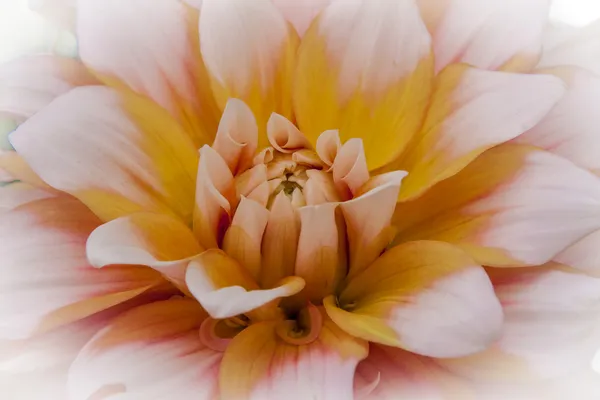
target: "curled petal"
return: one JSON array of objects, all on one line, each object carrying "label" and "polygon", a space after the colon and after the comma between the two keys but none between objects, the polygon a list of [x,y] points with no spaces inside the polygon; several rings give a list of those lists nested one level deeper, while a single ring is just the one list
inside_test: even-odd
[{"label": "curled petal", "polygon": [[358,139],[350,139],[341,147],[334,160],[332,168],[334,181],[339,191],[346,200],[356,195],[361,186],[369,180],[369,173],[365,157],[362,140]]},{"label": "curled petal", "polygon": [[316,149],[317,153],[323,162],[330,167],[332,166],[337,155],[341,147],[341,141],[339,137],[339,132],[336,130],[327,130],[319,135],[316,141]]},{"label": "curled petal", "polygon": [[280,152],[285,153],[291,153],[301,149],[310,148],[310,144],[307,139],[298,129],[295,125],[286,118],[274,112],[270,117],[267,124],[267,135],[271,146]]},{"label": "curled petal", "polygon": [[340,196],[335,186],[333,179],[330,174],[323,171],[315,170],[306,170],[308,179],[304,187],[303,193],[308,205],[315,205],[332,202],[333,203],[342,201],[341,200]]}]

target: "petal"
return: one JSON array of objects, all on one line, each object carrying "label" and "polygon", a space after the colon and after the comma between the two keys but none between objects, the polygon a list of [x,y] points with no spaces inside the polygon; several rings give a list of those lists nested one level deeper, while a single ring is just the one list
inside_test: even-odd
[{"label": "petal", "polygon": [[520,143],[531,144],[569,159],[576,164],[600,174],[600,161],[597,156],[600,149],[600,141],[597,134],[597,127],[600,122],[600,116],[594,106],[600,99],[600,77],[583,69],[563,67],[544,71],[554,74],[564,79],[568,85],[567,93],[541,122],[517,138],[516,142]]},{"label": "petal", "polygon": [[78,320],[134,297],[160,282],[159,275],[148,269],[136,267],[115,267],[101,271],[94,269],[86,262],[85,243],[88,236],[101,222],[82,204],[69,196],[60,196],[29,202],[2,214],[0,218],[0,263],[3,275],[0,285],[0,329],[2,337],[21,338]]},{"label": "petal", "polygon": [[304,287],[304,281],[297,277],[291,277],[283,281],[275,288],[261,291],[248,271],[232,258],[227,256],[223,251],[215,249],[209,249],[190,262],[186,274],[186,282],[191,292],[194,296],[213,318],[222,319],[250,312],[260,307],[264,308],[255,311],[251,318],[259,318],[268,311],[263,307],[274,300],[296,294]]},{"label": "petal", "polygon": [[218,104],[222,109],[229,97],[238,98],[246,102],[255,114],[261,134],[258,142],[261,148],[267,145],[265,132],[266,122],[272,112],[277,112],[287,118],[291,118],[291,95],[289,90],[297,43],[297,39],[281,15],[269,0],[237,1],[205,0],[202,5],[200,20],[200,47],[211,78],[211,86]]},{"label": "petal", "polygon": [[557,255],[553,260],[559,263],[585,272],[600,278],[600,230],[591,233],[575,243]]},{"label": "petal", "polygon": [[47,19],[53,22],[59,26],[74,32],[75,26],[77,0],[29,0],[28,3],[30,9],[38,13]]},{"label": "petal", "polygon": [[302,41],[299,51],[294,90],[294,109],[300,128],[314,144],[321,133],[328,129],[338,129],[343,142],[354,137],[363,139],[369,169],[374,169],[394,160],[404,148],[421,123],[424,114],[433,76],[433,62],[430,56],[430,37],[418,14],[418,10],[413,0],[394,1],[377,0],[373,1],[337,1],[327,7],[311,27]]},{"label": "petal", "polygon": [[369,179],[369,173],[364,152],[363,144],[361,139],[350,139],[340,148],[334,160],[332,168],[333,178],[339,192],[343,194],[346,199],[351,198],[356,195],[358,191]]},{"label": "petal", "polygon": [[403,183],[400,199],[404,200],[421,194],[436,183],[457,173],[487,149],[516,137],[538,123],[556,103],[564,93],[563,84],[560,80],[548,75],[525,75],[479,70],[463,65],[452,65],[445,69],[437,78],[431,105],[420,135],[412,142],[410,148],[402,158],[398,168],[410,172]]},{"label": "petal", "polygon": [[237,196],[243,196],[248,197],[250,193],[260,185],[267,182],[267,168],[265,164],[258,164],[241,174],[234,177],[236,189]]},{"label": "petal", "polygon": [[320,304],[323,298],[333,293],[346,273],[346,247],[343,222],[336,214],[337,205],[332,202],[320,205],[303,207],[299,209],[300,223],[301,227],[298,242],[298,249],[295,266],[295,275],[303,278],[306,283],[306,289],[299,295],[314,304]]},{"label": "petal", "polygon": [[307,139],[298,129],[295,125],[286,118],[276,113],[272,113],[267,123],[267,136],[272,147],[282,153],[292,153],[298,150],[310,148],[310,144]]},{"label": "petal", "polygon": [[520,0],[491,0],[487,1],[469,0],[421,0],[422,15],[432,33],[437,71],[452,63],[463,62],[484,69],[501,69],[515,71],[528,71],[536,65],[542,49],[542,36],[549,13],[549,0],[532,0],[524,2]]},{"label": "petal", "polygon": [[354,275],[366,267],[377,258],[393,238],[395,232],[391,226],[392,219],[401,182],[406,175],[402,170],[388,174],[389,181],[359,197],[341,204],[340,207],[344,215],[349,245],[349,274]]},{"label": "petal", "polygon": [[30,117],[47,105],[57,97],[77,86],[92,85],[99,83],[87,70],[81,62],[70,58],[47,55],[35,55],[22,57],[10,62],[2,64],[0,68],[0,114],[7,114],[21,122]]},{"label": "petal", "polygon": [[246,104],[239,100],[235,99],[229,99],[227,103],[219,124],[215,140],[212,146],[215,151],[217,151],[226,162],[232,174],[235,175],[242,173],[251,166],[257,148],[258,140],[258,128],[253,114]]},{"label": "petal", "polygon": [[193,398],[205,400],[214,399],[217,395],[217,376],[222,354],[208,348],[201,343],[198,332],[201,322],[206,318],[206,314],[196,302],[190,299],[179,299],[153,303],[133,309],[112,321],[109,326],[99,332],[82,350],[70,369],[68,385],[70,398],[74,400],[85,400],[101,393],[125,399],[143,398],[148,399],[159,399],[172,396],[176,398]]},{"label": "petal", "polygon": [[219,375],[222,400],[255,399],[277,399],[284,398],[292,400],[314,399],[325,400],[352,399],[352,384],[356,366],[361,359],[365,358],[368,352],[368,343],[354,338],[340,330],[334,323],[324,316],[323,327],[317,339],[310,344],[298,346],[286,343],[277,336],[275,322],[265,322],[251,325],[234,338],[224,355]]},{"label": "petal", "polygon": [[272,0],[273,4],[278,8],[285,18],[288,21],[293,25],[300,37],[302,37],[314,19],[332,0],[305,0],[300,2],[293,0]]},{"label": "petal", "polygon": [[198,169],[193,225],[194,232],[200,243],[207,248],[217,248],[221,242],[230,222],[230,218],[237,203],[235,184],[233,176],[224,159],[212,148],[206,145],[200,149],[200,161]]},{"label": "petal", "polygon": [[277,282],[286,277],[294,274],[295,269],[298,241],[300,230],[300,222],[295,210],[292,206],[290,199],[285,194],[280,192],[274,199],[269,217],[263,238],[262,251],[262,266],[260,280],[261,287],[269,288],[274,286]]},{"label": "petal", "polygon": [[152,7],[147,7],[143,0],[110,0],[99,2],[95,0],[78,0],[77,33],[81,59],[106,83],[120,88],[127,87],[150,98],[164,108],[182,125],[198,147],[203,144],[209,143],[216,131],[218,110],[210,92],[207,74],[198,47],[198,12],[178,1],[166,0],[155,0]]},{"label": "petal", "polygon": [[185,269],[189,260],[203,251],[189,228],[180,221],[167,215],[152,213],[138,213],[119,218],[104,224],[94,230],[87,241],[87,256],[90,264],[96,267],[103,267],[116,264],[129,265],[147,265],[160,272],[180,288],[184,288]]},{"label": "petal", "polygon": [[481,264],[496,266],[537,265],[545,263],[572,243],[600,227],[600,180],[588,172],[575,166],[567,160],[544,151],[520,145],[508,144],[488,150],[458,174],[438,184],[419,198],[408,203],[399,203],[394,216],[394,223],[400,230],[395,242],[424,239],[446,241],[462,247]]},{"label": "petal", "polygon": [[339,136],[338,130],[327,130],[320,134],[317,139],[315,148],[321,160],[327,165],[331,167],[342,145]]},{"label": "petal", "polygon": [[0,215],[5,212],[13,209],[23,204],[38,200],[54,197],[57,193],[39,188],[26,183],[19,182],[16,182],[5,185],[0,185]]},{"label": "petal", "polygon": [[484,270],[459,249],[446,243],[421,241],[407,243],[388,250],[368,268],[350,280],[345,286],[337,300],[332,296],[325,299],[324,304],[329,316],[346,332],[369,341],[402,348],[415,353],[439,358],[466,355],[484,350],[498,338],[502,327],[502,308],[493,292],[493,288]]},{"label": "petal", "polygon": [[52,188],[45,183],[31,168],[21,156],[16,151],[4,151],[0,150],[0,171],[6,172],[10,176],[10,180],[17,180],[45,190],[52,190]]},{"label": "petal", "polygon": [[242,198],[237,209],[231,224],[225,235],[222,248],[231,257],[237,261],[249,271],[255,280],[259,277],[261,269],[261,246],[264,232],[270,215],[269,211],[260,204],[252,200]]},{"label": "petal", "polygon": [[[57,99],[23,124],[11,136],[11,141],[17,150],[37,174],[50,185],[77,197],[105,222],[137,211],[156,211],[169,213],[179,216],[186,222],[191,220],[196,170],[198,157],[192,143],[181,129],[158,107],[147,100],[135,95],[120,95],[108,88],[96,86],[77,88]],[[143,124],[135,124],[143,119]]]},{"label": "petal", "polygon": [[316,205],[324,203],[336,203],[342,201],[339,194],[332,177],[329,173],[319,170],[307,170],[306,172],[308,179],[305,184],[303,192],[307,205]]}]

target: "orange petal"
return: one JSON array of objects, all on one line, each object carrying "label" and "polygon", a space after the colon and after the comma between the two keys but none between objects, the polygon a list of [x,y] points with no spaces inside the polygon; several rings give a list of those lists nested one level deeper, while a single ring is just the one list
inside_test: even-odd
[{"label": "orange petal", "polygon": [[577,167],[567,160],[544,151],[520,145],[505,144],[487,151],[455,176],[438,184],[416,200],[405,203],[399,203],[394,216],[394,223],[400,230],[395,242],[424,239],[445,241],[463,247],[479,264],[497,266],[536,265],[545,263],[572,243],[600,227],[600,181],[594,175]]},{"label": "orange petal", "polygon": [[261,247],[263,236],[269,217],[269,211],[257,202],[242,197],[231,224],[225,235],[222,248],[228,255],[237,261],[249,271],[255,280],[260,276],[261,266]]},{"label": "orange petal", "polygon": [[83,204],[68,196],[60,196],[29,202],[4,213],[0,217],[0,263],[4,272],[0,287],[0,329],[2,337],[17,338],[24,337],[75,321],[130,299],[160,282],[160,276],[152,270],[138,267],[115,267],[100,271],[90,266],[86,260],[85,243],[88,235],[100,224],[100,220],[91,213]]},{"label": "orange petal", "polygon": [[211,78],[211,86],[218,104],[223,109],[227,100],[232,97],[241,99],[247,103],[255,114],[261,134],[259,138],[259,147],[268,146],[265,130],[267,121],[272,112],[277,112],[287,118],[291,118],[291,78],[297,44],[297,37],[281,15],[269,0],[235,1],[205,0],[202,5],[200,20],[200,47]]},{"label": "orange petal", "polygon": [[191,221],[195,180],[198,156],[191,141],[166,112],[148,100],[135,95],[121,95],[108,88],[95,86],[77,88],[57,99],[23,124],[11,136],[11,141],[19,153],[42,179],[55,188],[69,193],[78,198],[105,222],[137,211],[156,211],[168,213],[181,217],[186,222]]},{"label": "orange petal", "polygon": [[220,391],[222,400],[261,399],[313,399],[332,400],[352,398],[352,385],[356,367],[359,361],[365,358],[368,352],[368,344],[360,339],[356,339],[342,331],[324,314],[322,329],[315,341],[309,344],[298,346],[284,342],[276,333],[277,323],[269,321],[251,325],[235,337],[227,349],[222,361],[219,375]]},{"label": "orange petal", "polygon": [[322,132],[329,129],[338,129],[343,142],[351,138],[362,138],[364,145],[367,162],[371,170],[382,166],[396,159],[421,124],[430,92],[433,75],[433,60],[431,56],[430,37],[420,17],[416,5],[411,1],[368,1],[360,2],[338,1],[328,6],[315,21],[304,37],[299,50],[294,89],[294,109],[299,127],[314,145]]},{"label": "orange petal", "polygon": [[284,280],[275,288],[261,291],[249,272],[232,258],[227,256],[223,251],[215,249],[209,249],[190,262],[186,274],[186,282],[190,291],[194,296],[213,318],[222,319],[248,313],[251,319],[260,319],[264,316],[271,315],[273,311],[271,302],[280,298],[297,294],[304,286],[304,281],[297,277],[290,277]]},{"label": "orange petal", "polygon": [[[407,243],[388,250],[370,266],[354,277],[344,286],[338,299],[331,296],[323,301],[328,314],[335,323],[351,335],[386,345],[400,347],[415,353],[435,357],[454,357],[475,353],[487,348],[498,338],[502,327],[502,308],[494,294],[493,288],[485,271],[461,250],[446,243],[421,241]],[[454,313],[460,309],[459,317]]]},{"label": "orange petal", "polygon": [[556,103],[564,93],[564,85],[560,80],[548,75],[525,75],[479,70],[463,64],[448,66],[436,79],[436,86],[428,113],[420,133],[411,144],[409,150],[403,155],[397,168],[410,172],[403,183],[399,200],[404,200],[418,196],[436,183],[457,173],[487,149],[516,137],[539,122]]},{"label": "orange petal", "polygon": [[137,213],[126,217],[122,217],[104,224],[94,230],[87,241],[87,258],[94,267],[103,267],[116,264],[129,265],[147,265],[160,272],[179,287],[184,288],[185,269],[189,260],[203,251],[188,227],[180,221],[167,215],[151,213]]},{"label": "orange petal", "polygon": [[244,102],[236,99],[229,99],[225,107],[212,148],[218,152],[228,165],[230,170],[233,175],[237,175],[243,172],[252,166],[252,162],[258,145],[258,129],[253,113]]},{"label": "orange petal", "polygon": [[276,113],[272,113],[267,123],[267,134],[269,142],[273,148],[282,153],[292,153],[298,150],[310,148],[310,144],[307,139],[298,129],[295,125],[286,118]]},{"label": "orange petal", "polygon": [[391,223],[401,182],[406,175],[403,171],[390,173],[388,181],[381,186],[377,187],[363,195],[347,202],[341,203],[340,207],[344,215],[349,245],[349,274],[354,275],[366,267],[380,255],[383,250],[392,240],[394,232]]},{"label": "orange petal", "polygon": [[[77,35],[81,59],[107,84],[120,88],[129,88],[148,97],[168,111],[184,128],[193,139],[197,147],[210,142],[216,131],[218,119],[218,110],[210,92],[207,73],[199,52],[198,35],[198,12],[178,1],[166,0],[155,0],[152,7],[147,7],[143,0],[107,0],[100,3],[94,0],[80,0],[77,5]],[[110,30],[105,24],[110,20]]]},{"label": "orange petal", "polygon": [[181,398],[213,399],[217,397],[218,391],[217,383],[218,369],[223,354],[205,347],[200,340],[198,333],[199,327],[207,315],[193,299],[175,299],[145,305],[126,312],[114,320],[91,340],[80,353],[70,369],[68,384],[70,399],[104,398],[101,393],[110,397],[153,398],[166,398],[170,396]]},{"label": "orange petal", "polygon": [[338,190],[344,199],[349,199],[356,195],[361,186],[369,180],[369,173],[364,152],[363,144],[361,139],[349,139],[338,151],[332,166],[333,178]]}]

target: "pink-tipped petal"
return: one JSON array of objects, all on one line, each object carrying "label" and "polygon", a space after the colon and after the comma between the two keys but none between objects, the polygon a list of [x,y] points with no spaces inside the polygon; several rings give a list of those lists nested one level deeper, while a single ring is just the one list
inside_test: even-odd
[{"label": "pink-tipped petal", "polygon": [[333,178],[339,192],[345,200],[356,196],[358,191],[369,179],[369,173],[365,157],[362,140],[354,138],[349,140],[339,149],[332,166]]},{"label": "pink-tipped petal", "polygon": [[291,153],[301,149],[306,149],[311,148],[311,146],[307,139],[298,129],[295,125],[286,118],[276,113],[272,113],[267,123],[267,136],[272,147],[282,153]]},{"label": "pink-tipped petal", "polygon": [[78,198],[103,220],[107,221],[138,211],[157,211],[179,216],[186,222],[191,221],[193,206],[193,196],[198,157],[192,142],[165,111],[148,100],[133,94],[122,94],[106,87],[91,86],[77,88],[58,98],[19,127],[11,136],[11,142],[19,153],[42,179],[53,187],[71,194]]},{"label": "pink-tipped petal", "polygon": [[283,15],[294,27],[300,37],[302,37],[314,19],[332,0],[305,0],[301,1],[289,0],[271,0]]}]

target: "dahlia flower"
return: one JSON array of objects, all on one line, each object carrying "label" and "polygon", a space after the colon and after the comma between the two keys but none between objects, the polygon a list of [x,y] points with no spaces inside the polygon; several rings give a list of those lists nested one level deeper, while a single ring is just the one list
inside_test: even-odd
[{"label": "dahlia flower", "polygon": [[[600,78],[588,69],[600,64],[571,65],[574,48],[556,40],[552,53],[541,54],[549,4],[547,0],[350,0],[297,2],[277,0],[152,0],[82,0],[38,2],[38,7],[77,35],[79,56],[31,55],[0,66],[0,113],[18,125],[0,156],[0,270],[1,376],[11,398],[34,399],[466,399],[532,399],[598,398],[600,378],[591,372],[589,363],[599,343],[600,279],[598,244],[600,239],[599,118]],[[569,32],[578,45],[587,35]]]}]

